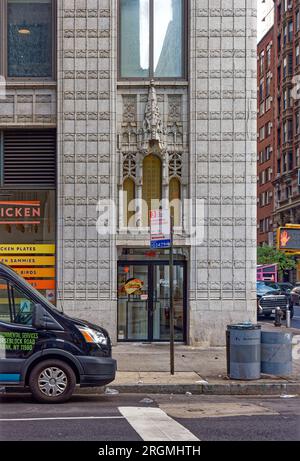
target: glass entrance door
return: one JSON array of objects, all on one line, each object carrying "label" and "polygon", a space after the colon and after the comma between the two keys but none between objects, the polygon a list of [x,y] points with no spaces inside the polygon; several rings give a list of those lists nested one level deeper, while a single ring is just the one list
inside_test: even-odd
[{"label": "glass entrance door", "polygon": [[148,322],[149,300],[149,274],[147,265],[129,265],[121,266],[120,264],[118,271],[118,340],[139,341],[148,339]]},{"label": "glass entrance door", "polygon": [[[170,314],[169,279],[169,266],[167,262],[151,262],[147,263],[137,262],[119,263],[118,274],[118,341],[168,341],[170,337]],[[175,340],[181,342],[186,341],[186,287],[185,276],[186,272],[185,263],[181,262],[176,262],[174,268],[174,318]]]},{"label": "glass entrance door", "polygon": [[[170,337],[170,317],[169,313],[170,305],[169,282],[169,265],[154,265],[153,270],[153,341],[168,341]],[[174,280],[174,328],[175,340],[180,341],[184,341],[184,315],[185,311],[184,306],[184,267],[181,265],[175,265],[173,274]]]}]

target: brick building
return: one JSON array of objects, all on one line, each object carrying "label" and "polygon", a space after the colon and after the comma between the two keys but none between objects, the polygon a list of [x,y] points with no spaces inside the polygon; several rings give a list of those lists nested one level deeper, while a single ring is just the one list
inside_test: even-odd
[{"label": "brick building", "polygon": [[258,88],[257,109],[258,113],[257,122],[257,132],[258,136],[257,147],[257,173],[258,177],[257,182],[258,185],[257,190],[257,226],[258,230],[257,235],[258,245],[268,244],[272,244],[273,236],[273,210],[274,196],[273,192],[274,188],[272,183],[274,174],[274,102],[275,98],[274,73],[274,47],[273,43],[274,31],[273,26],[264,36],[259,43],[257,47],[257,74]]},{"label": "brick building", "polygon": [[274,164],[274,228],[287,223],[300,223],[300,187],[298,179],[298,173],[300,165],[300,112],[299,95],[297,91],[295,75],[299,74],[300,70],[300,3],[295,1],[287,0],[276,4],[274,9],[275,13],[274,20],[274,52],[276,67],[274,71],[275,79],[275,103]]}]

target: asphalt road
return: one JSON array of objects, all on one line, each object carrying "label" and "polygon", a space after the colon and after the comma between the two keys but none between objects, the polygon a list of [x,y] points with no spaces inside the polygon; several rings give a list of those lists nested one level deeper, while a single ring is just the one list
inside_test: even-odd
[{"label": "asphalt road", "polygon": [[[300,398],[263,397],[259,398],[239,396],[179,396],[107,395],[97,396],[77,395],[68,403],[61,405],[39,405],[33,402],[29,395],[0,395],[0,441],[129,441],[158,440],[150,437],[160,432],[164,436],[159,440],[177,440],[178,434],[182,440],[219,441],[253,441],[264,440],[269,441],[300,440]],[[145,403],[140,402],[146,397],[153,401]],[[147,419],[143,421],[145,414]]]},{"label": "asphalt road", "polygon": [[[294,309],[294,316],[292,320],[291,321],[291,327],[298,329],[300,329],[300,308],[299,306],[295,306]],[[259,322],[275,323],[274,322],[274,316],[268,319],[263,317],[261,317],[259,318]]]}]

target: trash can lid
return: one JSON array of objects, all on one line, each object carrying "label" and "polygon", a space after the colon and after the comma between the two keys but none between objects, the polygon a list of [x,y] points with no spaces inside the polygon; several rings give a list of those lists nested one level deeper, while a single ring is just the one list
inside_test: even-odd
[{"label": "trash can lid", "polygon": [[257,324],[253,324],[250,322],[241,322],[243,323],[228,325],[227,328],[230,329],[234,329],[243,330],[247,329],[250,330],[261,329],[261,325]]}]

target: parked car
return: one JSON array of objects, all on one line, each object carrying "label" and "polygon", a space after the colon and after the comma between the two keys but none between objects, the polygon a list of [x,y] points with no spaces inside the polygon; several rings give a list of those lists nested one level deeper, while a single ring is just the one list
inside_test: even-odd
[{"label": "parked car", "polygon": [[111,356],[111,343],[108,333],[101,327],[82,320],[72,318],[57,309],[25,280],[8,267],[0,263],[0,361],[0,385],[5,386],[24,388],[29,387],[35,399],[40,402],[49,403],[59,403],[67,401],[72,395],[76,385],[83,387],[103,386],[114,380],[116,369],[116,362]]},{"label": "parked car", "polygon": [[261,283],[263,283],[267,286],[271,287],[275,289],[284,291],[285,292],[289,293],[294,287],[291,283],[285,282],[279,282],[265,281]]},{"label": "parked car", "polygon": [[292,293],[293,286],[291,283],[287,282],[278,282],[264,281],[263,283],[268,287],[270,287],[280,291],[280,294],[284,294],[288,296],[289,300],[289,308],[291,312],[291,319],[294,314],[294,305],[296,304],[295,299],[295,298]]},{"label": "parked car", "polygon": [[279,282],[278,284],[284,291],[291,292],[291,291],[294,287],[295,286],[291,283],[287,282]]},{"label": "parked car", "polygon": [[257,312],[258,316],[262,315],[266,317],[270,317],[273,313],[274,316],[277,306],[283,311],[284,318],[286,315],[286,310],[289,308],[291,312],[291,319],[294,314],[294,308],[291,304],[291,300],[289,294],[285,293],[280,289],[276,289],[268,285],[264,282],[257,282]]}]

